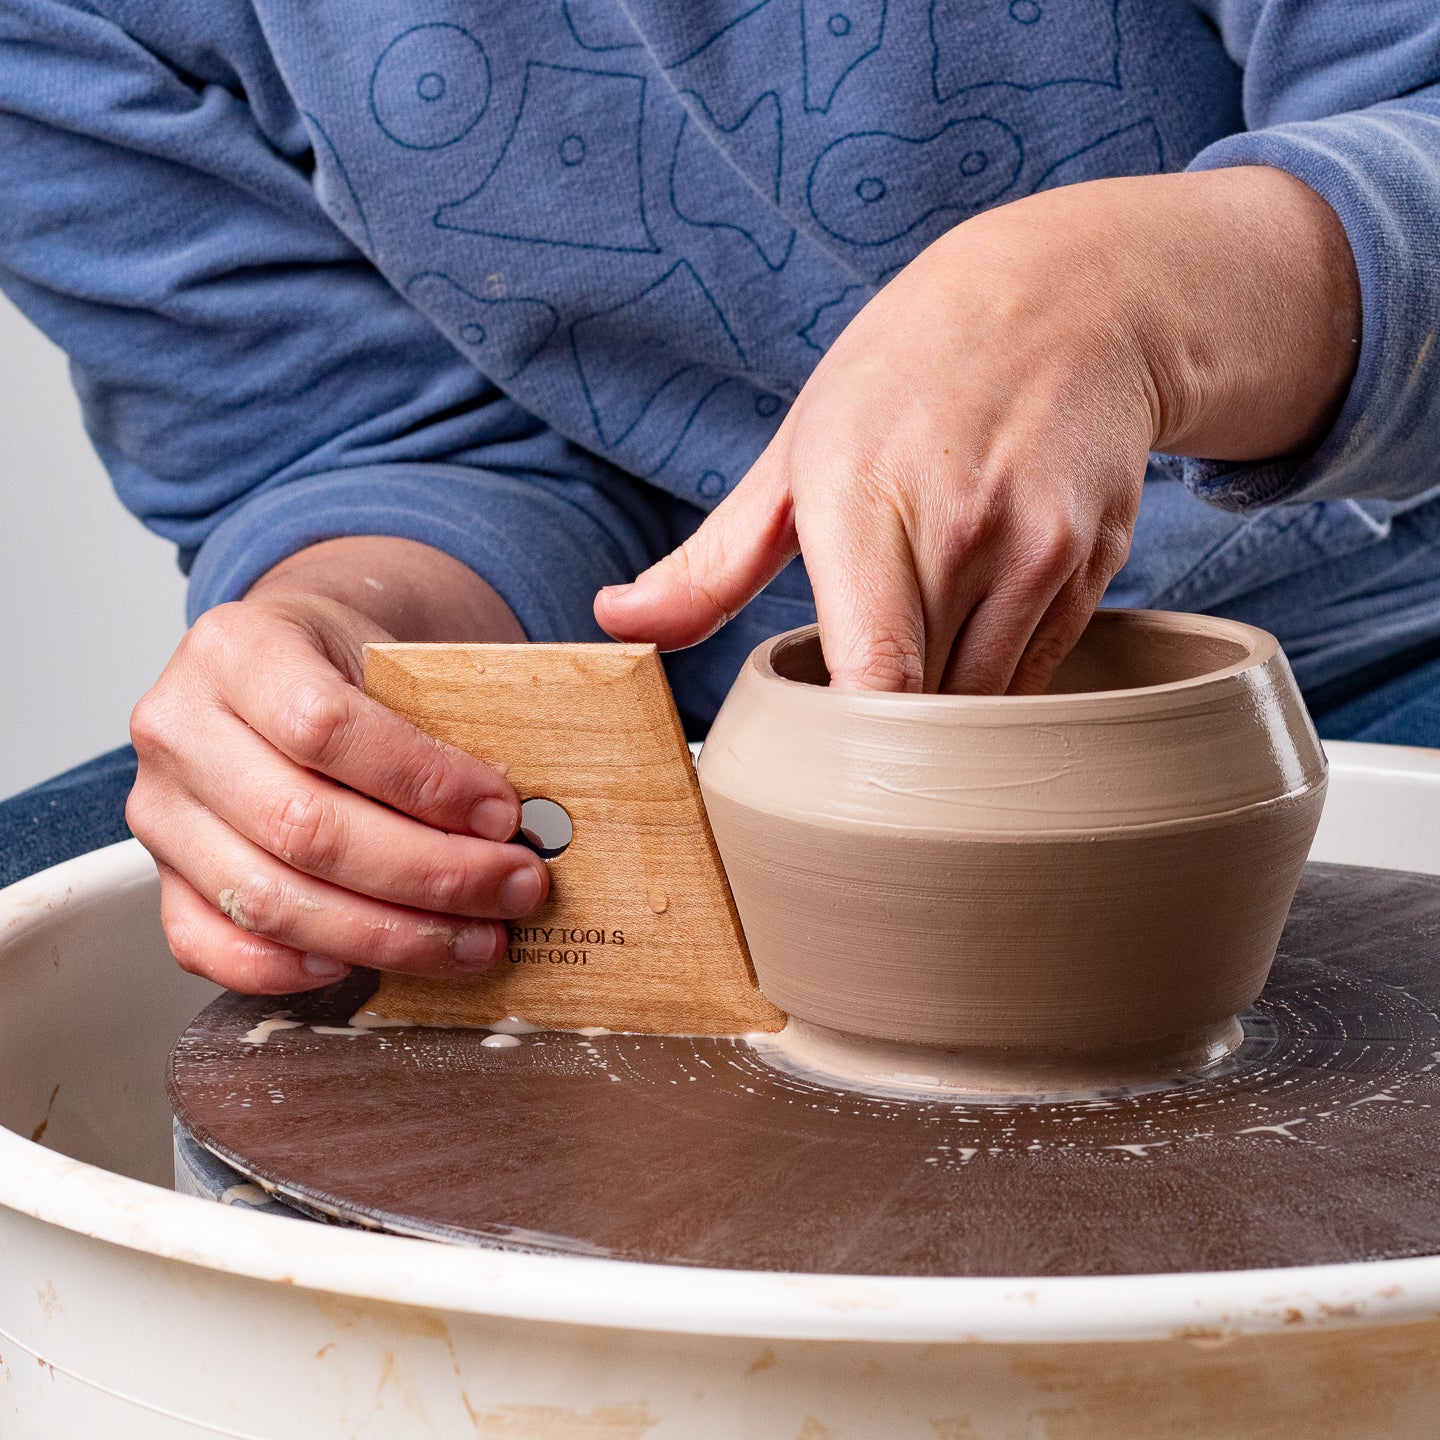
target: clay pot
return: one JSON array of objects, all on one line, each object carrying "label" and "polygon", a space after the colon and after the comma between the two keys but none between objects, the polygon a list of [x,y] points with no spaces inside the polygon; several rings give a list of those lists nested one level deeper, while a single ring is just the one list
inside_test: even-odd
[{"label": "clay pot", "polygon": [[823,1051],[848,1035],[952,1050],[962,1076],[1003,1088],[1034,1067],[1055,1083],[1200,1068],[1237,1043],[1236,1015],[1260,995],[1322,809],[1327,764],[1282,650],[1270,634],[1235,622],[1176,613],[1099,611],[1045,695],[1030,697],[894,695],[831,690],[814,626],[777,636],[754,650],[718,716],[700,759],[699,780],[763,991],[795,1020],[824,1028],[812,1037]]}]

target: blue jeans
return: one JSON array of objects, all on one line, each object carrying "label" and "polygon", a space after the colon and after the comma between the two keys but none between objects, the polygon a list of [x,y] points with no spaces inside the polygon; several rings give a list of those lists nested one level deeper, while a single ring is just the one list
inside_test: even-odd
[{"label": "blue jeans", "polygon": [[[85,852],[129,837],[123,806],[135,776],[136,758],[133,749],[125,746],[0,803],[0,886]],[[1402,656],[1339,684],[1312,690],[1306,695],[1322,737],[1440,748],[1440,644]]]},{"label": "blue jeans", "polygon": [[[1153,475],[1145,483],[1130,556],[1106,592],[1106,605],[1210,613],[1261,627],[1278,637],[1317,720],[1337,703],[1336,695],[1358,696],[1416,668],[1440,642],[1440,491],[1403,503],[1375,501],[1330,501],[1267,508],[1245,516],[1224,512],[1199,501],[1177,482]],[[1329,738],[1366,738],[1346,731]],[[1378,702],[1387,709],[1393,700],[1387,695]]]}]

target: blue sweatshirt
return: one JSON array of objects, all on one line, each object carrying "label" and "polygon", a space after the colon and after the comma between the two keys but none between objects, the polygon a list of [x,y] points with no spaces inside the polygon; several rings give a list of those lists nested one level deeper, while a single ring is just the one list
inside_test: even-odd
[{"label": "blue sweatshirt", "polygon": [[[1431,0],[414,0],[0,0],[0,283],[70,354],[90,433],[127,506],[179,546],[193,613],[239,595],[268,568],[307,543],[356,532],[402,535],[445,549],[496,586],[533,639],[599,638],[589,608],[599,585],[629,578],[683,537],[746,472],[828,344],[885,279],[966,216],[1044,188],[1107,176],[1262,163],[1295,173],[1337,209],[1357,257],[1365,312],[1358,375],[1332,432],[1309,457],[1248,466],[1156,457],[1131,558],[1106,599],[1237,613],[1278,630],[1304,683],[1317,684],[1440,632],[1440,345],[1440,12]],[[703,724],[752,643],[814,614],[798,563],[733,625],[671,664],[681,710]]]}]

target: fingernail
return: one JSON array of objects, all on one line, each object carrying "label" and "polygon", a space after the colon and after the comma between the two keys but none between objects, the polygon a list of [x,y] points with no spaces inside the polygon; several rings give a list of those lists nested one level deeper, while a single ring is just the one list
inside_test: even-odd
[{"label": "fingernail", "polygon": [[611,598],[622,599],[634,589],[634,582],[627,583],[603,587],[602,593]]},{"label": "fingernail", "polygon": [[512,802],[496,797],[481,800],[473,809],[470,816],[470,827],[477,837],[496,841],[507,841],[515,834],[520,822],[519,808]]},{"label": "fingernail", "polygon": [[541,877],[535,869],[526,866],[517,869],[503,882],[499,898],[500,909],[507,915],[523,915],[533,909],[539,901],[542,887]]},{"label": "fingernail", "polygon": [[302,958],[302,967],[308,975],[318,979],[337,979],[348,973],[350,968],[347,964],[331,957],[314,954],[305,954]]},{"label": "fingernail", "polygon": [[457,934],[451,948],[456,970],[472,972],[491,969],[498,957],[496,932],[494,926],[482,925],[462,928]]}]

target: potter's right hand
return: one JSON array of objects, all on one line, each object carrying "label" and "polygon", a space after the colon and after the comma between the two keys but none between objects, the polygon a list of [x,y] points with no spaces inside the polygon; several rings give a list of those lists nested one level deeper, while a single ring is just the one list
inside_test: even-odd
[{"label": "potter's right hand", "polygon": [[1281,171],[1259,166],[1087,182],[1046,191],[969,219],[932,243],[862,308],[818,364],[762,456],[693,535],[629,586],[607,588],[596,598],[596,619],[616,639],[692,646],[737,613],[800,551],[810,576],[832,685],[872,690],[1040,693],[1078,638],[1128,551],[1151,450],[1237,461],[1301,454],[1319,443],[1344,398],[1355,363],[1360,312],[1356,267],[1338,216],[1313,190]]},{"label": "potter's right hand", "polygon": [[[240,992],[289,994],[333,983],[356,965],[434,976],[473,974],[497,964],[506,948],[506,920],[532,911],[549,888],[545,865],[512,839],[519,825],[519,799],[503,774],[423,734],[361,691],[363,644],[395,638],[371,615],[326,594],[272,584],[201,616],[132,717],[139,768],[126,819],[160,867],[162,921],[180,966]],[[388,588],[373,572],[387,573],[372,550],[362,568],[378,596]],[[473,633],[461,638],[515,639],[514,633]],[[361,548],[372,541],[326,543]]]}]

